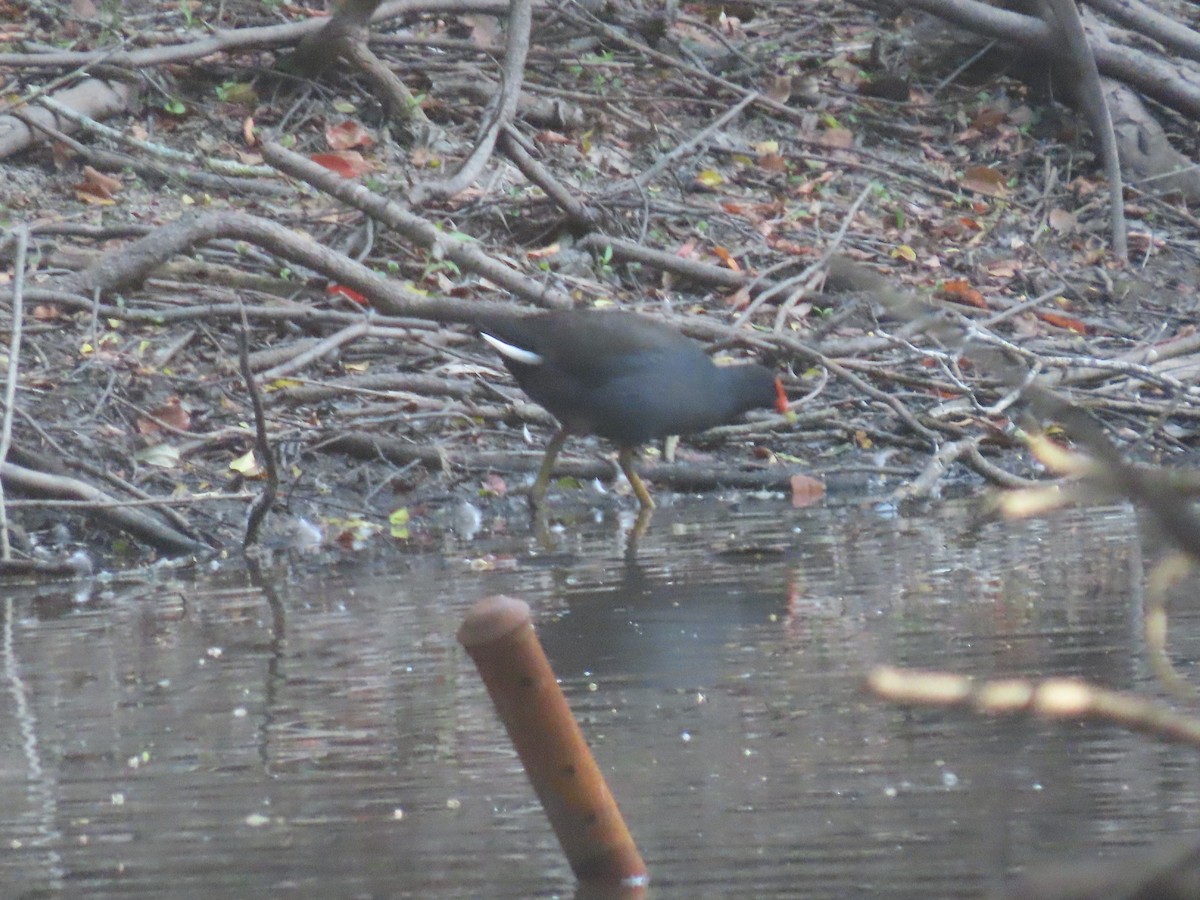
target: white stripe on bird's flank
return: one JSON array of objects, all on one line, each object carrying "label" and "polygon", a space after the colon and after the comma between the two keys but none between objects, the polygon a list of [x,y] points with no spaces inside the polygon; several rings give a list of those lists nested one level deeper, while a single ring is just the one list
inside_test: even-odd
[{"label": "white stripe on bird's flank", "polygon": [[534,366],[540,366],[544,364],[544,357],[530,350],[505,342],[486,332],[481,332],[481,337],[503,356],[523,365]]}]

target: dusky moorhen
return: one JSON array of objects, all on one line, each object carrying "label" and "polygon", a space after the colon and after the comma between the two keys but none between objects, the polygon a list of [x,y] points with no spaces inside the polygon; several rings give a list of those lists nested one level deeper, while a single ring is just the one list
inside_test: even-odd
[{"label": "dusky moorhen", "polygon": [[689,434],[727,423],[753,408],[772,408],[785,413],[788,401],[779,378],[762,365],[717,366],[698,344],[667,324],[631,312],[590,309],[555,311],[519,316],[490,318],[478,326],[484,340],[496,349],[522,389],[557,419],[561,426],[550,442],[530,494],[536,508],[544,497],[556,458],[569,435],[594,434],[617,443],[619,464],[644,510],[654,509],[653,499],[633,466],[638,445],[672,434]]}]

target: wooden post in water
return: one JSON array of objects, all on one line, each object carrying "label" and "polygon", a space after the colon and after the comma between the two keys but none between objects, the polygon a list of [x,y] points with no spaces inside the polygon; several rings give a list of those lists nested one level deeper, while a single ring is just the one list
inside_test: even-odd
[{"label": "wooden post in water", "polygon": [[646,867],[556,679],[533,628],[528,603],[499,594],[478,601],[465,618],[457,635],[476,665],[576,877],[583,881],[621,882],[631,886],[644,886],[647,880]]}]

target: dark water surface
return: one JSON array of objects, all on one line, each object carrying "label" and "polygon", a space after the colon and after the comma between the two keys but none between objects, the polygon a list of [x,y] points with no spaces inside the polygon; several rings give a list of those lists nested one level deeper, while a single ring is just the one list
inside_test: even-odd
[{"label": "dark water surface", "polygon": [[[1200,779],[1193,753],[1108,727],[983,720],[960,714],[890,709],[862,693],[862,674],[875,662],[944,669],[980,676],[1072,674],[1115,688],[1155,690],[1140,644],[1141,550],[1134,515],[1125,508],[1094,509],[1031,523],[974,525],[969,507],[947,503],[907,517],[886,506],[844,505],[797,511],[766,501],[736,513],[714,501],[662,510],[632,562],[613,523],[572,526],[549,553],[522,536],[479,540],[409,557],[365,558],[334,567],[297,563],[264,572],[261,587],[240,567],[143,583],[114,582],[79,604],[71,586],[5,587],[0,602],[0,897],[572,897],[576,887],[471,664],[453,637],[464,613],[481,595],[505,591],[531,603],[543,643],[651,869],[654,897],[977,897],[1021,866],[1059,856],[1102,857],[1170,835],[1200,830]],[[1171,646],[1182,673],[1200,681],[1200,612],[1174,618]]]}]

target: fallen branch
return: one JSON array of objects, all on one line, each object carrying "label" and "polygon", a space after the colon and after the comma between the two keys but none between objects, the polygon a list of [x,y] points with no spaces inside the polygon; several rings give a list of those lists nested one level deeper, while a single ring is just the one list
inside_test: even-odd
[{"label": "fallen branch", "polygon": [[1200,720],[1180,714],[1165,705],[1139,695],[1109,690],[1075,678],[1051,678],[1038,681],[1018,678],[977,682],[967,677],[943,672],[924,672],[879,665],[867,675],[867,688],[878,697],[898,705],[952,709],[964,709],[983,715],[1029,716],[1055,721],[1095,721],[1119,725],[1132,731],[1147,733],[1166,741],[1185,743],[1200,749]]},{"label": "fallen branch", "polygon": [[417,185],[413,192],[414,203],[420,203],[429,198],[441,198],[454,196],[467,188],[478,178],[491,155],[501,129],[512,121],[517,107],[523,81],[525,60],[528,56],[533,0],[511,0],[507,21],[506,49],[502,69],[500,91],[494,99],[489,120],[484,127],[473,151],[457,172],[450,179],[440,182],[429,182]]},{"label": "fallen branch", "polygon": [[448,259],[463,269],[474,273],[536,304],[552,308],[569,308],[572,304],[571,299],[558,290],[534,282],[488,255],[469,242],[448,235],[426,219],[419,217],[361,185],[344,179],[325,168],[273,142],[266,142],[262,147],[264,159],[291,175],[394,228],[415,244],[428,249],[437,259]]},{"label": "fallen branch", "polygon": [[[419,463],[433,469],[452,467],[472,472],[497,471],[532,473],[538,471],[543,453],[515,454],[508,452],[467,452],[447,449],[444,445],[422,445],[400,440],[384,438],[372,433],[353,432],[335,435],[317,444],[321,449],[368,460],[383,460],[400,465]],[[637,469],[645,479],[680,490],[710,490],[719,486],[755,490],[790,491],[790,480],[796,471],[780,466],[756,470],[740,470],[723,467],[704,469],[691,465],[642,464]],[[555,477],[610,480],[620,475],[615,461],[581,460],[564,458],[555,464]]]},{"label": "fallen branch", "polygon": [[0,476],[6,488],[41,497],[87,501],[94,505],[88,508],[90,517],[128,533],[168,554],[186,554],[206,551],[207,547],[134,508],[121,504],[119,500],[87,483],[67,476],[49,474],[6,462],[0,468]]}]

